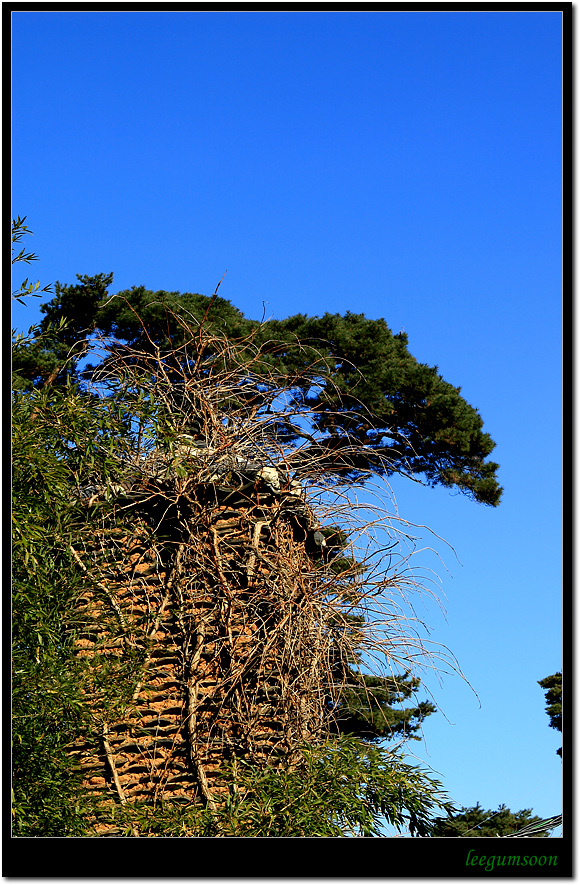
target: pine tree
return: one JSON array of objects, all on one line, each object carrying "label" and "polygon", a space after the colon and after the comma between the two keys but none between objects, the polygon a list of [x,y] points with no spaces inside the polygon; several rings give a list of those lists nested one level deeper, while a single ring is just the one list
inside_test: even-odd
[{"label": "pine tree", "polygon": [[[540,818],[532,815],[531,808],[513,813],[504,805],[500,805],[496,811],[484,810],[478,802],[474,807],[464,808],[458,813],[454,813],[444,818],[438,818],[430,827],[430,835],[436,837],[485,837],[510,836],[529,826],[541,822]],[[537,835],[547,835],[543,832]]]},{"label": "pine tree", "polygon": [[[562,673],[558,672],[539,681],[538,684],[545,690],[546,698],[546,712],[550,720],[550,727],[555,728],[562,733]],[[555,752],[562,757],[562,746]]]},{"label": "pine tree", "polygon": [[[477,501],[496,506],[502,494],[496,476],[499,465],[487,459],[496,444],[482,429],[483,422],[477,410],[463,399],[460,388],[447,383],[435,368],[419,362],[409,353],[406,333],[393,334],[383,319],[371,320],[360,314],[325,314],[322,318],[299,315],[263,324],[248,319],[226,299],[195,294],[147,290],[140,285],[107,297],[113,274],[100,274],[94,277],[80,276],[77,286],[56,285],[56,297],[41,308],[45,315],[39,329],[45,334],[66,316],[67,330],[52,334],[50,346],[21,348],[14,360],[15,384],[22,389],[46,383],[47,377],[83,376],[78,367],[87,336],[96,331],[116,338],[128,348],[170,350],[183,344],[184,322],[204,323],[206,330],[234,340],[256,330],[256,343],[265,348],[264,370],[274,367],[294,378],[294,397],[313,410],[314,436],[288,424],[278,429],[288,438],[302,439],[305,459],[323,457],[353,483],[364,479],[370,469],[383,475],[401,473],[424,478],[431,485],[454,486]],[[315,362],[319,370],[318,385],[301,382],[300,374]]]},{"label": "pine tree", "polygon": [[[120,714],[131,701],[129,688],[147,664],[146,643],[125,642],[122,610],[109,605],[110,623],[93,623],[78,599],[86,592],[88,573],[77,548],[103,530],[109,518],[135,520],[134,479],[118,473],[149,433],[154,458],[161,449],[169,453],[175,482],[196,463],[194,452],[210,448],[187,378],[228,377],[232,341],[252,342],[236,350],[237,367],[242,370],[214,401],[223,428],[231,421],[263,420],[263,447],[293,446],[293,463],[307,479],[310,464],[339,484],[363,483],[371,471],[382,477],[398,472],[422,475],[432,484],[454,485],[481,502],[497,505],[501,491],[494,476],[498,465],[484,461],[494,447],[476,411],[430,367],[421,365],[408,353],[405,335],[393,336],[383,320],[371,321],[361,315],[301,317],[264,325],[247,319],[224,298],[149,291],[140,286],[108,298],[113,274],[80,277],[78,286],[56,285],[56,297],[42,308],[45,318],[31,336],[16,338],[13,358],[15,490],[20,497],[15,512],[15,582],[19,613],[15,625],[15,820],[21,835],[80,834],[92,809],[68,750],[79,729],[90,737],[96,720]],[[366,618],[353,613],[327,622],[331,633],[326,702],[338,736],[330,747],[304,747],[303,761],[284,777],[249,767],[234,771],[236,788],[224,816],[177,818],[169,808],[152,816],[147,808],[118,809],[130,832],[137,826],[169,835],[314,835],[375,834],[377,813],[399,824],[406,818],[412,831],[423,836],[434,808],[451,809],[435,782],[372,745],[373,740],[388,736],[411,736],[434,708],[426,702],[397,711],[394,704],[411,697],[420,682],[407,671],[393,678],[366,674],[357,646]],[[310,526],[304,538],[313,583],[330,580],[336,602],[356,600],[366,565],[345,552],[346,538],[339,526]],[[107,646],[134,650],[118,657],[79,658],[77,636],[104,634]],[[115,338],[100,363],[86,366],[86,358],[101,335]],[[324,812],[300,818],[306,788]],[[61,698],[51,721],[41,700],[53,694]],[[156,481],[145,489],[147,501],[170,488]],[[98,501],[94,511],[79,507],[79,490]],[[174,458],[187,433],[187,468]],[[95,382],[108,385],[108,394],[96,396],[89,389]],[[336,785],[334,797],[326,794],[320,773]],[[163,374],[165,387],[152,382],[151,365]],[[276,411],[282,389],[292,409]],[[157,527],[171,509],[152,513]],[[271,802],[281,810],[272,827]],[[345,771],[355,779],[341,788]],[[180,512],[172,510],[168,519],[180,521]],[[292,823],[281,811],[293,807]],[[260,535],[251,541],[259,555]],[[57,573],[63,588],[50,584]],[[96,580],[102,595],[108,586]]]}]

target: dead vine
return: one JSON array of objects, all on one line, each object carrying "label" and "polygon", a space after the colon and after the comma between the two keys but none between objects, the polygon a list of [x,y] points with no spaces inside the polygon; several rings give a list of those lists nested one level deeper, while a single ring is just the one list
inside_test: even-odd
[{"label": "dead vine", "polygon": [[[347,476],[351,459],[361,451],[358,443],[345,438],[339,452],[328,452],[314,426],[312,410],[295,393],[298,382],[318,384],[322,359],[294,376],[273,370],[268,358],[282,346],[270,340],[258,348],[253,336],[231,343],[177,318],[187,334],[183,345],[163,354],[151,341],[142,349],[96,342],[108,355],[91,379],[95,395],[109,397],[133,417],[133,449],[119,461],[113,496],[103,488],[100,499],[113,509],[113,522],[143,531],[142,545],[153,561],[148,572],[133,563],[130,531],[104,554],[105,564],[71,550],[80,567],[106,595],[126,634],[133,633],[147,650],[131,694],[133,710],[113,734],[103,731],[103,745],[119,800],[151,796],[178,801],[203,801],[214,810],[224,788],[221,774],[224,761],[245,757],[260,765],[291,764],[303,740],[320,741],[328,734],[345,685],[339,678],[346,662],[362,662],[378,674],[413,670],[434,662],[419,619],[405,612],[406,594],[420,586],[409,567],[410,555],[401,548],[409,527],[389,506],[389,488],[382,480],[377,505],[356,502]],[[88,611],[101,618],[96,598],[89,595]],[[145,749],[151,759],[147,773],[142,772]],[[454,658],[442,655],[455,670]]]}]

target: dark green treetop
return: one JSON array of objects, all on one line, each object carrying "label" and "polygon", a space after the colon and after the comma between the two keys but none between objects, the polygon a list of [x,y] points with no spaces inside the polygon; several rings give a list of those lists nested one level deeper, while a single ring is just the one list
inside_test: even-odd
[{"label": "dark green treetop", "polygon": [[408,672],[393,678],[368,675],[353,670],[343,675],[344,680],[339,703],[334,711],[334,719],[337,731],[342,734],[351,734],[367,740],[402,738],[421,739],[416,733],[420,728],[424,719],[436,711],[436,707],[429,701],[422,701],[415,705],[404,707],[399,706],[415,694],[420,684],[419,678],[411,676]]},{"label": "dark green treetop", "polygon": [[483,422],[477,411],[460,396],[460,389],[444,381],[436,368],[418,362],[408,351],[406,333],[393,334],[384,319],[370,320],[363,315],[347,312],[344,316],[326,313],[322,318],[299,315],[268,324],[268,332],[274,339],[280,335],[290,335],[301,341],[304,361],[318,352],[324,357],[326,377],[332,382],[305,394],[317,411],[316,426],[328,435],[321,443],[330,453],[337,453],[355,443],[364,447],[360,455],[350,456],[353,478],[368,466],[387,475],[397,472],[414,476],[423,475],[430,485],[455,486],[479,501],[494,505],[499,503],[501,491],[496,478],[497,464],[484,461],[496,445],[490,436],[482,432]]},{"label": "dark green treetop", "polygon": [[[550,719],[550,726],[562,732],[562,673],[558,672],[539,681],[538,684],[545,690],[546,698],[546,712]],[[555,751],[562,757],[562,747]]]},{"label": "dark green treetop", "polygon": [[[89,376],[92,367],[79,368],[87,335],[98,333],[116,338],[121,346],[173,350],[184,342],[184,323],[203,325],[206,330],[225,339],[240,338],[253,333],[271,367],[293,376],[296,401],[312,409],[312,425],[310,434],[288,424],[279,430],[300,445],[303,459],[326,457],[330,469],[350,483],[364,481],[369,469],[386,476],[397,473],[424,478],[428,484],[455,487],[476,500],[496,507],[503,492],[497,480],[498,463],[486,460],[495,446],[477,410],[461,396],[461,389],[446,382],[435,368],[419,362],[409,353],[406,333],[393,334],[384,319],[373,320],[351,312],[313,317],[299,314],[280,321],[261,322],[246,318],[235,306],[215,293],[213,298],[197,294],[146,290],[140,285],[107,297],[113,274],[100,274],[94,277],[79,276],[76,286],[56,285],[56,297],[41,308],[45,315],[39,330],[53,329],[63,316],[69,321],[65,332],[53,333],[50,346],[45,337],[42,352],[22,347],[13,362],[15,388],[25,389],[48,382],[61,383],[67,376]],[[317,367],[316,383],[312,384],[311,366]]]},{"label": "dark green treetop", "polygon": [[532,815],[531,808],[514,813],[504,805],[500,805],[496,811],[484,810],[478,802],[475,807],[463,808],[460,812],[436,819],[430,827],[430,835],[437,837],[492,837],[512,835],[533,823],[540,822],[541,818]]}]

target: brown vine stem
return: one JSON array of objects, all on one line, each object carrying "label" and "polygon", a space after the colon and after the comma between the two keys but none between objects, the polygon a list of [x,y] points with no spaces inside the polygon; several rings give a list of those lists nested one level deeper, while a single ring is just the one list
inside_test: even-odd
[{"label": "brown vine stem", "polygon": [[103,725],[102,735],[104,748],[111,771],[113,779],[121,804],[125,805],[127,801],[119,779],[115,763],[112,749],[108,740],[108,726],[106,722]]},{"label": "brown vine stem", "polygon": [[[108,587],[94,578],[83,562],[77,551],[73,548],[71,544],[65,546],[67,546],[73,557],[81,569],[91,580],[95,586],[96,586],[105,593],[118,617],[123,630],[126,631],[127,627],[122,611],[110,591]],[[57,540],[64,544],[66,544],[60,536],[57,536]]]},{"label": "brown vine stem", "polygon": [[269,525],[269,521],[263,520],[255,523],[252,539],[252,545],[254,549],[249,558],[246,568],[248,583],[250,584],[254,581],[256,557],[261,557],[259,550],[259,540],[262,528],[266,525]]},{"label": "brown vine stem", "polygon": [[201,358],[204,352],[204,348],[202,345],[202,333],[210,308],[216,299],[218,290],[227,272],[227,268],[222,277],[218,283],[214,292],[207,306],[206,310],[199,327],[199,353],[195,368],[196,372],[199,368]]},{"label": "brown vine stem", "polygon": [[222,566],[222,561],[218,545],[218,536],[215,528],[211,525],[210,530],[212,537],[215,556],[215,561],[221,585],[228,600],[227,607],[227,612],[225,620],[227,625],[228,635],[232,649],[234,644],[231,628],[231,615],[233,599],[224,574]]},{"label": "brown vine stem", "polygon": [[[166,585],[166,592],[158,611],[155,621],[147,636],[148,640],[152,638],[159,628],[164,611],[169,601],[171,590],[174,583],[176,574],[178,574],[181,568],[181,556],[185,545],[180,544],[176,560],[176,564],[172,572],[171,576]],[[133,693],[132,698],[133,703],[137,700],[143,684],[143,677],[137,684]],[[145,672],[151,659],[151,652],[148,653],[143,665],[143,673]]]},{"label": "brown vine stem", "polygon": [[[127,799],[122,788],[114,760],[114,755],[110,744],[108,740],[108,726],[105,721],[103,724],[102,734],[103,744],[116,789],[122,806],[127,805]],[[131,825],[131,829],[134,836],[140,835],[135,825]]]},{"label": "brown vine stem", "polygon": [[189,664],[189,675],[187,687],[188,700],[187,717],[189,736],[189,752],[190,760],[195,769],[202,793],[211,811],[216,811],[216,804],[211,793],[204,768],[199,756],[197,737],[197,720],[196,711],[197,705],[198,683],[195,674],[201,655],[205,633],[205,623],[201,621],[197,624],[196,639],[196,646]]}]

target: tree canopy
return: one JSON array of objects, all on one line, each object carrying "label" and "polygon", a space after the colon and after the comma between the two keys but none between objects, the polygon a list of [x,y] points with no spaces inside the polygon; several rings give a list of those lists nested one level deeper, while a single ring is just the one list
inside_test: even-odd
[{"label": "tree canopy", "polygon": [[[497,479],[498,463],[487,460],[495,446],[477,410],[461,396],[461,389],[445,381],[436,367],[419,362],[409,351],[406,333],[393,334],[384,319],[374,320],[352,312],[311,317],[300,314],[264,323],[247,318],[226,299],[190,293],[151,291],[138,285],[109,297],[113,275],[79,276],[77,285],[55,284],[55,297],[40,308],[45,315],[39,327],[45,338],[18,349],[13,363],[15,387],[24,390],[50,383],[63,383],[66,377],[87,378],[95,367],[80,366],[90,335],[111,336],[126,347],[170,351],[184,343],[184,321],[200,325],[219,338],[237,338],[254,332],[256,342],[264,349],[265,364],[294,377],[293,395],[313,412],[311,432],[288,424],[279,430],[302,445],[304,459],[325,457],[331,467],[350,483],[363,481],[370,470],[386,476],[400,473],[459,490],[481,503],[497,506],[502,490]],[[66,329],[57,328],[63,317],[67,320]],[[316,365],[316,377],[305,370]]]}]

